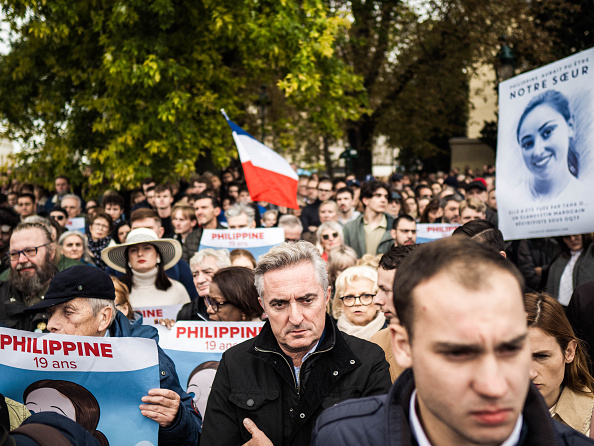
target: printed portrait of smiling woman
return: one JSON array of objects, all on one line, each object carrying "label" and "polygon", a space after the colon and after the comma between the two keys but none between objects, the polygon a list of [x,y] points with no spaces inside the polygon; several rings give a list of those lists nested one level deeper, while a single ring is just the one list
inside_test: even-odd
[{"label": "printed portrait of smiling woman", "polygon": [[578,177],[579,173],[579,158],[574,145],[575,135],[574,119],[570,109],[569,102],[563,94],[554,90],[549,90],[532,99],[521,116],[517,127],[517,140],[520,146],[524,162],[531,175],[528,179],[528,185],[532,198],[542,200],[555,198],[569,186],[579,187]]}]

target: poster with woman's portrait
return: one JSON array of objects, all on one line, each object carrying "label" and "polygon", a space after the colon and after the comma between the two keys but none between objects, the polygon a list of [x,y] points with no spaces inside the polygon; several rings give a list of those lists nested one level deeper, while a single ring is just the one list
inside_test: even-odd
[{"label": "poster with woman's portrait", "polygon": [[0,393],[9,398],[24,405],[31,412],[56,412],[77,422],[104,446],[157,446],[159,424],[141,414],[139,407],[148,390],[160,387],[158,353],[155,341],[151,339],[135,338],[90,337],[32,333],[24,331],[0,328]]},{"label": "poster with woman's portrait", "polygon": [[497,194],[499,226],[506,240],[580,234],[594,231],[594,48],[499,83],[499,116],[497,158]]}]

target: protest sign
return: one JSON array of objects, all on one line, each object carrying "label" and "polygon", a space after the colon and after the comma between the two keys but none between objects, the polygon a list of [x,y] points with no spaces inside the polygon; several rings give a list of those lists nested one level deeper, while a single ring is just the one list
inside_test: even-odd
[{"label": "protest sign", "polygon": [[594,136],[594,49],[590,49],[540,68],[515,77],[499,84],[499,117],[497,159],[497,195],[499,226],[506,240],[568,235],[592,232],[594,228],[594,202],[591,191],[594,186],[593,156]]},{"label": "protest sign", "polygon": [[201,238],[199,250],[207,248],[232,250],[237,249],[244,249],[250,252],[257,261],[260,256],[268,252],[271,248],[284,242],[284,230],[281,228],[260,228],[256,229],[213,230],[208,229],[204,230]]},{"label": "protest sign", "polygon": [[104,444],[125,446],[141,444],[146,446],[157,445],[159,424],[141,415],[139,407],[142,397],[148,394],[148,390],[160,387],[157,345],[154,340],[141,338],[90,337],[35,333],[0,328],[0,393],[16,401],[24,403],[28,410],[35,412],[50,411],[60,413],[76,421],[90,432]]},{"label": "protest sign", "polygon": [[170,331],[163,327],[159,329],[159,345],[174,362],[180,383],[193,398],[196,406],[204,417],[206,409],[206,404],[217,367],[224,351],[233,346],[248,339],[255,337],[260,331],[264,322],[212,322],[178,321]]},{"label": "protest sign", "polygon": [[69,231],[76,231],[84,234],[85,232],[85,225],[86,227],[85,219],[82,217],[75,217],[77,218],[72,218],[67,220],[66,227]]},{"label": "protest sign", "polygon": [[418,223],[416,227],[417,229],[417,238],[416,243],[425,243],[442,238],[449,237],[458,226],[461,226],[458,224],[448,224],[444,223],[440,224],[424,223]]},{"label": "protest sign", "polygon": [[143,317],[143,325],[152,325],[156,326],[160,325],[159,322],[160,319],[170,319],[175,321],[177,319],[177,315],[181,309],[183,305],[179,304],[175,305],[168,305],[148,307],[137,307],[133,310],[140,312]]}]

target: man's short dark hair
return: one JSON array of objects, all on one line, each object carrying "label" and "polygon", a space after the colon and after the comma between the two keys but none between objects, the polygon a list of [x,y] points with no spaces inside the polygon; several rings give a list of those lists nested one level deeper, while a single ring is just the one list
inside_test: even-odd
[{"label": "man's short dark hair", "polygon": [[34,203],[36,202],[35,197],[33,194],[29,193],[21,193],[17,196],[17,200],[20,198],[26,197],[30,199],[32,203]]},{"label": "man's short dark hair", "polygon": [[156,181],[152,177],[148,177],[144,179],[143,178],[142,185],[147,185],[155,183],[156,185]]},{"label": "man's short dark hair", "polygon": [[505,245],[502,233],[494,224],[486,220],[482,219],[480,220],[473,220],[455,229],[452,235],[455,236],[464,236],[493,249],[498,253],[505,250]]},{"label": "man's short dark hair", "polygon": [[390,189],[389,185],[383,182],[376,180],[365,182],[361,190],[361,198],[372,198],[375,192],[379,189],[383,188],[388,192]]},{"label": "man's short dark hair", "polygon": [[219,207],[220,208],[221,207],[218,199],[206,193],[202,193],[200,194],[196,194],[195,197],[194,202],[199,201],[197,200],[207,199],[211,200],[211,201],[213,208]]},{"label": "man's short dark hair", "polygon": [[172,196],[173,194],[173,192],[171,186],[167,184],[160,184],[155,187],[155,195],[162,193],[166,191],[169,191]]},{"label": "man's short dark hair", "polygon": [[66,180],[67,183],[70,184],[70,182],[69,178],[65,175],[60,175],[56,177],[55,176],[55,180],[59,179],[63,179]]},{"label": "man's short dark hair", "polygon": [[8,225],[12,229],[18,225],[20,221],[20,216],[12,207],[8,207],[0,206],[0,220],[2,223],[2,225]]},{"label": "man's short dark hair", "polygon": [[399,215],[394,221],[392,225],[392,229],[396,230],[400,221],[405,220],[414,223],[416,223],[415,219],[409,215],[407,214],[401,214],[403,215]]},{"label": "man's short dark hair", "polygon": [[147,208],[139,208],[132,212],[130,218],[130,222],[131,226],[135,221],[142,220],[147,218],[151,218],[155,220],[160,227],[162,225],[162,221],[158,214],[155,210]]},{"label": "man's short dark hair", "polygon": [[415,189],[415,196],[416,198],[420,198],[420,193],[422,189],[429,189],[432,195],[433,193],[431,189],[431,187],[426,184],[419,184]]},{"label": "man's short dark hair", "polygon": [[354,198],[354,194],[353,190],[349,187],[342,187],[336,192],[336,196],[340,195],[338,194],[349,193],[351,196],[351,198]]},{"label": "man's short dark hair", "polygon": [[381,268],[387,271],[393,270],[397,269],[405,258],[412,252],[420,246],[420,244],[413,244],[411,245],[407,245],[399,246],[395,245],[391,247],[389,251],[382,256],[379,262],[378,268]]},{"label": "man's short dark hair", "polygon": [[104,208],[108,205],[117,206],[118,206],[123,210],[125,206],[125,202],[124,199],[118,194],[113,193],[106,195],[103,199],[102,204]]},{"label": "man's short dark hair", "polygon": [[408,336],[412,341],[414,312],[414,299],[413,293],[416,287],[444,271],[448,271],[448,277],[469,290],[480,290],[488,276],[496,269],[510,274],[517,280],[520,292],[524,287],[524,279],[513,263],[494,251],[472,240],[462,237],[449,237],[424,244],[407,256],[397,270],[393,286],[394,305],[402,326],[407,330]]},{"label": "man's short dark hair", "polygon": [[439,204],[440,208],[445,209],[445,208],[449,202],[454,201],[458,203],[462,202],[463,201],[463,197],[456,193],[445,196],[441,199]]}]

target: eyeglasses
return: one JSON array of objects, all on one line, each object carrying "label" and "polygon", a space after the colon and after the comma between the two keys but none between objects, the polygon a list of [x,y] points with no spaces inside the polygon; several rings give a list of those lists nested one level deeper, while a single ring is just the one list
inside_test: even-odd
[{"label": "eyeglasses", "polygon": [[321,236],[323,240],[329,240],[331,236],[334,239],[338,237],[339,234],[336,232],[329,234],[324,234]]},{"label": "eyeglasses", "polygon": [[9,250],[8,255],[12,261],[18,261],[20,257],[21,253],[27,258],[34,257],[37,253],[39,248],[44,247],[48,245],[48,243],[35,247],[25,248],[24,250],[16,251],[10,251]]},{"label": "eyeglasses", "polygon": [[233,305],[232,303],[227,301],[223,302],[219,302],[206,296],[205,300],[208,306],[212,307],[215,313],[219,312],[222,306],[226,305],[228,304]]},{"label": "eyeglasses", "polygon": [[102,229],[107,230],[109,229],[109,226],[104,224],[98,223],[93,223],[92,226],[98,229]]},{"label": "eyeglasses", "polygon": [[375,296],[375,294],[364,293],[359,296],[349,295],[341,297],[340,298],[343,302],[346,307],[351,307],[355,305],[357,298],[361,304],[365,306],[369,305],[373,303],[373,299]]},{"label": "eyeglasses", "polygon": [[57,215],[59,216],[51,216],[49,217],[55,220],[60,221],[61,221],[65,219],[66,217],[62,215]]},{"label": "eyeglasses", "polygon": [[333,192],[333,190],[331,189],[326,189],[318,188],[317,190],[321,192]]}]

